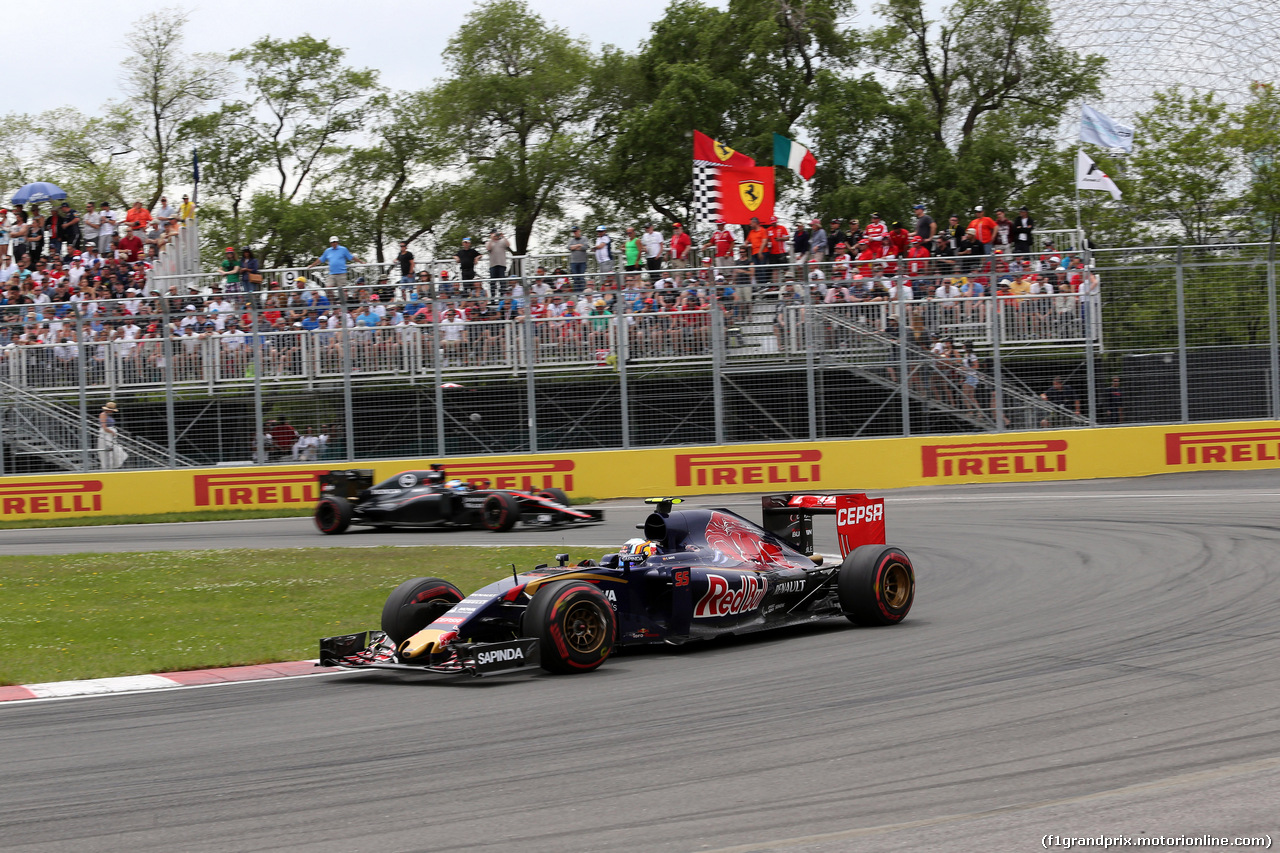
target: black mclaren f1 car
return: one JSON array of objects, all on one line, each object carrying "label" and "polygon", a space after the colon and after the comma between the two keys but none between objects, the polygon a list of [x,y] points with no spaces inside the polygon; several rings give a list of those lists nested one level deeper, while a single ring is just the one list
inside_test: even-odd
[{"label": "black mclaren f1 car", "polygon": [[[536,665],[556,674],[594,670],[618,647],[682,642],[773,629],[841,615],[860,625],[892,625],[904,619],[916,594],[913,565],[903,549],[885,544],[884,502],[856,492],[834,495],[774,495],[763,497],[764,523],[762,527],[726,509],[674,509],[676,498],[652,499],[656,507],[641,526],[645,536],[627,541],[619,552],[569,565],[567,554],[557,555],[558,566],[541,565],[491,584],[467,596],[448,581],[427,576],[408,580],[392,591],[381,613],[381,630],[326,638],[320,642],[320,666],[360,669],[373,668],[484,675]],[[834,514],[843,559],[828,560],[813,554],[812,516]]]},{"label": "black mclaren f1 car", "polygon": [[603,510],[571,508],[567,495],[557,488],[530,491],[477,488],[462,479],[447,480],[443,466],[433,465],[429,471],[404,471],[374,486],[372,469],[335,470],[319,476],[320,496],[314,512],[315,525],[324,534],[342,534],[352,525],[365,525],[380,529],[399,527],[463,527],[505,531],[519,524],[542,526],[603,521]]}]

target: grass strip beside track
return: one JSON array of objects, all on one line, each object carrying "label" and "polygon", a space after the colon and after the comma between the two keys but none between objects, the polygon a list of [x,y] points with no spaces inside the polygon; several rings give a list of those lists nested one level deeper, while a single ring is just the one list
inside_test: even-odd
[{"label": "grass strip beside track", "polygon": [[402,581],[419,575],[444,577],[467,593],[510,573],[510,563],[523,571],[539,563],[554,563],[554,552],[568,550],[574,558],[599,557],[598,548],[424,546],[408,548],[225,550],[0,557],[0,684],[20,684],[307,659],[316,657],[320,637],[378,628],[381,609],[387,594]]}]

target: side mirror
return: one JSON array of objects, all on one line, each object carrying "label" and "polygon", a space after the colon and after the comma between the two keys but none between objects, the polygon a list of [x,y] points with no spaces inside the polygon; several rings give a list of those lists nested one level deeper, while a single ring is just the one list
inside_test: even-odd
[{"label": "side mirror", "polygon": [[602,558],[600,565],[605,568],[613,569],[617,568],[621,557],[615,553],[606,556]]},{"label": "side mirror", "polygon": [[567,553],[556,554],[556,558],[560,567],[563,567],[567,565],[569,558],[569,554]]}]

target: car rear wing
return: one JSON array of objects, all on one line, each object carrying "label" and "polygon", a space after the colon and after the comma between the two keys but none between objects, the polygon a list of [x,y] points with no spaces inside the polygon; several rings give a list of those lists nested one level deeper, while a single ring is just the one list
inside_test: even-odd
[{"label": "car rear wing", "polygon": [[861,545],[886,543],[884,498],[870,498],[861,491],[827,495],[777,494],[762,496],[763,527],[782,538],[792,548],[806,555],[813,555],[813,515],[836,515],[836,527],[842,558]]},{"label": "car rear wing", "polygon": [[335,495],[343,497],[352,502],[356,501],[363,490],[372,488],[374,480],[374,469],[344,469],[342,470],[332,470],[325,474],[319,475],[320,491],[322,495]]}]

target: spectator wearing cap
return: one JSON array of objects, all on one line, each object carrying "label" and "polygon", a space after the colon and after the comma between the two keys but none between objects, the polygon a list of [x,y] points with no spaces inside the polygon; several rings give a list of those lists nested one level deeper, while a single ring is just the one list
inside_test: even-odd
[{"label": "spectator wearing cap", "polygon": [[613,271],[614,265],[612,245],[612,239],[609,235],[605,226],[598,226],[596,230],[596,241],[593,248],[598,271],[602,273],[608,273]]},{"label": "spectator wearing cap", "polygon": [[918,203],[913,208],[915,223],[914,234],[919,237],[921,242],[930,242],[937,236],[937,223],[928,214],[924,204]]},{"label": "spectator wearing cap", "polygon": [[830,224],[826,232],[826,250],[828,254],[834,255],[835,247],[841,243],[849,244],[848,237],[841,228],[842,220],[835,218],[830,221]]},{"label": "spectator wearing cap", "polygon": [[152,217],[151,213],[144,207],[142,202],[139,200],[126,212],[125,223],[130,229],[132,233],[137,234],[144,232],[151,221]]},{"label": "spectator wearing cap", "polygon": [[589,246],[587,240],[582,234],[581,227],[573,226],[567,246],[569,269],[575,289],[581,290],[585,283],[584,277],[587,267]]},{"label": "spectator wearing cap", "polygon": [[1012,235],[1013,247],[1013,252],[1020,255],[1032,252],[1032,241],[1036,225],[1035,221],[1026,206],[1021,206],[1017,216],[1013,221]]},{"label": "spectator wearing cap", "polygon": [[798,264],[804,264],[809,259],[810,241],[810,233],[808,225],[802,221],[797,221],[793,234],[792,247],[794,258],[794,262]]},{"label": "spectator wearing cap", "polygon": [[359,262],[348,249],[340,244],[338,236],[334,235],[329,238],[329,246],[324,251],[319,258],[308,266],[308,270],[323,263],[328,265],[329,274],[328,279],[328,288],[342,288],[347,285],[348,265],[353,262]]},{"label": "spectator wearing cap", "polygon": [[829,243],[827,232],[822,228],[820,220],[814,219],[810,222],[809,239],[809,260],[817,261],[820,265],[829,252],[833,244]]},{"label": "spectator wearing cap", "polygon": [[766,229],[769,238],[768,251],[768,261],[773,267],[771,277],[776,281],[780,276],[784,265],[788,263],[789,258],[787,245],[790,234],[789,230],[775,219],[771,219]]},{"label": "spectator wearing cap", "polygon": [[641,267],[641,260],[643,249],[640,239],[633,226],[627,226],[625,230],[625,236],[623,248],[625,263],[626,272],[638,272]]},{"label": "spectator wearing cap", "polygon": [[889,230],[881,218],[878,212],[872,212],[871,219],[863,233],[863,238],[871,248],[877,258],[882,257],[888,252],[889,248],[888,240]]},{"label": "spectator wearing cap", "polygon": [[755,280],[757,284],[764,284],[767,278],[767,273],[764,266],[768,261],[769,238],[767,230],[763,227],[757,217],[752,217],[750,221],[750,229],[747,234],[746,241],[750,247],[751,261],[755,269]]},{"label": "spectator wearing cap", "polygon": [[662,257],[665,241],[663,236],[651,222],[645,225],[645,232],[641,237],[641,241],[644,248],[646,269],[651,272],[660,270],[662,265]]},{"label": "spectator wearing cap", "polygon": [[465,237],[461,242],[461,246],[454,256],[454,260],[459,266],[460,279],[464,282],[475,280],[475,266],[481,253],[473,247],[473,240],[469,237]]},{"label": "spectator wearing cap", "polygon": [[183,194],[182,201],[178,209],[178,218],[184,222],[191,220],[195,217],[196,210],[195,205],[190,199],[189,195]]},{"label": "spectator wearing cap", "polygon": [[512,252],[512,248],[506,237],[498,230],[493,230],[484,250],[490,261],[489,278],[493,280],[505,279],[508,273],[509,261]]},{"label": "spectator wearing cap", "polygon": [[682,268],[687,266],[687,254],[692,244],[690,236],[685,232],[681,223],[677,222],[672,224],[672,233],[669,246],[670,254],[674,268]]},{"label": "spectator wearing cap", "polygon": [[231,292],[239,286],[240,278],[240,267],[237,260],[235,247],[227,246],[224,251],[224,256],[219,268],[223,271],[223,280],[224,290]]},{"label": "spectator wearing cap", "polygon": [[70,248],[79,246],[81,238],[81,233],[80,229],[81,219],[77,211],[73,210],[68,202],[63,201],[55,211],[51,218],[50,225],[51,244],[55,255],[61,256],[64,244]]},{"label": "spectator wearing cap", "polygon": [[99,205],[100,211],[100,222],[97,237],[99,253],[105,258],[113,257],[114,247],[114,242],[117,236],[118,224],[109,202],[104,201]]},{"label": "spectator wearing cap", "polygon": [[969,224],[967,230],[972,229],[976,235],[978,241],[982,246],[982,255],[990,255],[993,251],[997,228],[995,220],[985,214],[982,204],[974,207],[974,217]]}]

